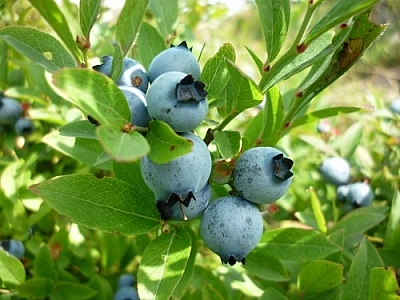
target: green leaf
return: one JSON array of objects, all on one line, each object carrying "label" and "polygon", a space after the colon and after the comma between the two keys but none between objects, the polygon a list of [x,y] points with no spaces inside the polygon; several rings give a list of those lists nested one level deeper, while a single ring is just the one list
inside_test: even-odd
[{"label": "green leaf", "polygon": [[214,134],[214,140],[217,146],[220,153],[224,159],[228,159],[232,158],[238,154],[240,149],[241,143],[241,136],[239,132],[235,131],[215,131]]},{"label": "green leaf", "polygon": [[48,23],[54,30],[64,43],[69,50],[73,55],[79,63],[81,59],[81,54],[76,42],[70,30],[68,22],[63,14],[59,8],[58,4],[53,0],[29,0],[30,3],[38,10],[40,14]]},{"label": "green leaf", "polygon": [[233,61],[235,61],[236,55],[234,49],[232,45],[227,43],[220,47],[217,53],[206,62],[203,68],[201,75],[201,80],[208,85],[206,86],[207,92],[207,99],[211,102],[220,99],[224,99],[224,91],[227,87],[228,83],[231,79],[226,65],[226,59]]},{"label": "green leaf", "polygon": [[315,191],[311,186],[309,189],[311,196],[311,204],[314,216],[319,230],[322,234],[326,234],[327,232],[327,227],[325,218],[321,209],[321,203],[316,192]]},{"label": "green leaf", "polygon": [[246,46],[245,47],[246,49],[249,53],[256,65],[258,70],[262,76],[263,70],[264,63],[262,61],[256,54],[253,50]]},{"label": "green leaf", "polygon": [[107,300],[112,298],[114,293],[109,281],[106,279],[98,275],[96,275],[92,277],[87,285],[90,288],[97,291],[97,294],[93,297],[89,299],[91,300]]},{"label": "green leaf", "polygon": [[[254,144],[266,146],[272,146],[276,144],[278,137],[278,133],[281,129],[284,115],[284,107],[281,94],[277,84],[268,90],[266,94],[265,103],[263,110],[260,114],[262,114],[262,119],[261,128],[258,135],[257,134],[256,140],[252,141]],[[250,123],[248,127],[253,126]]]},{"label": "green leaf", "polygon": [[0,248],[0,277],[3,284],[10,287],[21,284],[25,281],[26,275],[24,267],[20,260],[13,256],[8,254],[7,252]]},{"label": "green leaf", "polygon": [[4,40],[17,51],[34,62],[44,67],[49,72],[53,73],[62,68],[69,67],[75,67],[76,63],[70,54],[65,49],[58,40],[49,34],[31,27],[13,26],[1,28],[0,31],[0,37]]},{"label": "green leaf", "polygon": [[191,250],[189,258],[182,277],[178,284],[174,290],[173,295],[173,297],[177,299],[181,299],[185,293],[187,291],[192,279],[192,276],[194,271],[197,252],[197,244],[196,246],[197,237],[195,232],[189,228],[185,228],[185,229],[190,236],[191,234]]},{"label": "green leaf", "polygon": [[96,132],[100,143],[106,151],[106,152],[110,154],[113,159],[119,162],[129,162],[134,161],[146,155],[150,150],[149,144],[144,136],[136,131],[132,131],[128,133],[123,132],[114,128],[110,126],[101,125],[97,127]]},{"label": "green leaf", "polygon": [[111,162],[108,157],[102,164],[98,164],[98,158],[101,157],[104,151],[100,145],[97,140],[84,138],[77,138],[65,136],[60,135],[57,131],[54,131],[49,133],[42,138],[42,142],[62,153],[86,164],[92,166],[96,165],[97,168],[105,169],[106,170],[111,169]]},{"label": "green leaf", "polygon": [[228,59],[226,65],[231,78],[233,89],[234,94],[232,98],[226,100],[226,104],[228,112],[232,115],[236,115],[245,110],[261,103],[263,99],[263,95],[259,89],[257,85],[250,77],[245,74],[231,61]]},{"label": "green leaf", "polygon": [[179,11],[178,0],[150,0],[149,5],[150,10],[152,11],[156,21],[162,37],[167,41],[172,39],[171,38],[176,35],[174,33],[177,21],[179,15]]},{"label": "green leaf", "polygon": [[311,112],[301,117],[297,118],[291,123],[290,128],[291,129],[306,124],[330,117],[337,116],[343,114],[347,114],[360,111],[363,108],[355,107],[332,107]]},{"label": "green leaf", "polygon": [[163,234],[159,236],[148,245],[143,254],[138,272],[138,291],[141,299],[169,299],[182,277],[188,262],[191,251],[192,243],[192,239],[190,234],[184,230],[175,230],[167,234]]},{"label": "green leaf", "polygon": [[397,294],[398,287],[395,270],[391,268],[386,269],[381,267],[378,267],[371,270],[368,300],[377,300],[381,299],[392,300],[399,300],[400,298]]},{"label": "green leaf", "polygon": [[87,299],[92,297],[97,294],[97,291],[84,285],[65,281],[59,281],[50,296],[51,299],[75,300]]},{"label": "green leaf", "polygon": [[124,56],[127,54],[135,41],[140,26],[145,12],[148,4],[148,0],[126,0],[118,18],[116,26],[116,41],[120,46],[122,50]]},{"label": "green leaf", "polygon": [[35,276],[40,277],[46,278],[57,281],[58,279],[58,273],[55,267],[55,265],[52,257],[50,251],[49,247],[47,244],[43,244],[36,256],[35,262],[34,265],[34,272]]},{"label": "green leaf", "polygon": [[360,123],[355,123],[350,126],[341,136],[338,140],[336,145],[339,147],[340,156],[345,157],[351,157],[360,143],[364,129],[364,126]]},{"label": "green leaf", "polygon": [[113,56],[111,72],[110,78],[115,82],[116,81],[119,79],[122,73],[123,67],[123,62],[125,55],[123,51],[122,47],[118,42],[115,47]]},{"label": "green leaf", "polygon": [[52,279],[45,277],[47,278],[37,277],[33,277],[17,287],[18,292],[20,295],[28,298],[33,297],[36,299],[41,299],[45,298],[50,295],[53,288],[54,288],[55,283]]},{"label": "green leaf", "polygon": [[346,283],[343,287],[343,294],[341,299],[346,300],[361,300],[368,299],[368,295],[370,283],[370,279],[371,273],[373,268],[378,267],[383,267],[383,263],[376,249],[365,237],[361,242],[356,252],[351,264],[348,274]]},{"label": "green leaf", "polygon": [[344,266],[327,260],[314,260],[316,261],[311,261],[302,266],[298,274],[297,285],[299,296],[301,295],[301,298],[306,299],[316,297],[317,295],[334,288],[341,284],[343,280],[343,272]]},{"label": "green leaf", "polygon": [[264,73],[259,84],[260,89],[264,92],[268,90],[272,86],[280,81],[287,79],[310,66],[316,62],[322,57],[326,57],[330,53],[334,51],[340,46],[341,42],[331,43],[333,36],[333,32],[326,32],[311,43],[303,53],[298,53],[294,55],[283,64],[276,66],[272,65],[271,69],[267,72]]},{"label": "green leaf", "polygon": [[290,299],[288,298],[282,293],[273,287],[268,287],[268,288],[264,290],[263,294],[257,299],[260,300],[268,300],[272,299],[277,300],[286,300]]},{"label": "green leaf", "polygon": [[149,232],[155,229],[159,226],[159,214],[156,208],[154,198],[148,198],[148,194],[143,192],[140,187],[135,187],[125,182],[115,178],[106,177],[99,179],[90,174],[72,174],[74,175],[59,176],[30,187],[31,190],[50,204],[54,209],[60,213],[68,216],[75,222],[92,229],[102,230],[108,232],[116,232],[128,235],[135,235]]},{"label": "green leaf", "polygon": [[130,123],[131,118],[128,104],[124,95],[115,83],[109,78],[99,72],[87,69],[64,69],[54,74],[53,81],[56,91],[67,100],[81,108],[87,114],[94,118],[102,125],[110,125],[117,129],[122,129],[125,124]]},{"label": "green leaf", "polygon": [[[314,97],[344,74],[362,55],[365,51],[383,32],[388,25],[377,25],[370,22],[369,17],[371,10],[354,17],[354,19],[344,31],[342,28],[334,38],[334,44],[340,43],[331,56],[322,57],[310,71],[308,76],[299,87],[298,92],[302,94],[301,99],[296,100],[307,103]],[[350,5],[357,4],[347,1]]]},{"label": "green leaf", "polygon": [[136,188],[140,188],[142,193],[146,198],[150,198],[154,197],[154,193],[148,188],[143,179],[141,174],[140,165],[140,161],[136,161],[129,163],[121,163],[113,161],[112,169],[114,177],[118,179],[122,180]]},{"label": "green leaf", "polygon": [[309,44],[313,40],[324,33],[332,28],[348,21],[348,19],[369,9],[373,7],[380,0],[362,0],[358,1],[338,0],[335,4],[329,11],[325,13],[322,19],[318,21],[310,31],[307,36],[304,42],[305,44]]},{"label": "green leaf", "polygon": [[400,232],[400,191],[396,190],[396,188],[392,189],[395,191],[391,202],[391,208],[387,226],[385,234],[385,247],[393,245],[398,239],[399,234],[393,236],[393,232]]},{"label": "green leaf", "polygon": [[7,43],[3,40],[0,39],[0,86],[2,87],[7,86],[9,85],[8,80],[8,59],[9,61],[8,54],[8,47]]},{"label": "green leaf", "polygon": [[248,273],[257,277],[267,280],[280,282],[289,280],[289,275],[285,268],[279,259],[273,256],[267,254],[263,251],[263,247],[258,246],[250,252],[246,257],[246,263],[244,266]]},{"label": "green leaf", "polygon": [[149,132],[146,137],[150,145],[151,149],[148,155],[153,162],[159,164],[164,164],[178,157],[186,154],[192,151],[192,142],[180,136],[171,129],[169,125],[161,121],[157,120],[150,121],[150,128]]},{"label": "green leaf", "polygon": [[223,300],[225,299],[215,287],[206,282],[204,282],[201,289],[202,299],[208,299],[219,300]]},{"label": "green leaf", "polygon": [[357,235],[363,234],[369,229],[377,225],[384,220],[386,216],[385,213],[388,208],[382,207],[364,207],[353,210],[347,214],[332,227],[329,232],[331,234],[339,230],[343,229],[345,238],[348,238]]},{"label": "green leaf", "polygon": [[267,63],[272,62],[276,57],[281,49],[285,41],[287,34],[289,25],[290,15],[290,1],[288,0],[274,1],[276,0],[256,0],[256,4],[258,8],[260,18],[264,34],[264,38],[266,46],[268,57]]},{"label": "green leaf", "polygon": [[166,44],[164,40],[159,33],[156,28],[149,24],[145,22],[143,22],[140,27],[139,32],[136,43],[138,60],[144,67],[147,70],[151,62],[155,56],[166,49]]},{"label": "green leaf", "polygon": [[90,36],[90,32],[93,26],[99,15],[102,2],[102,0],[80,0],[79,11],[79,16],[80,26],[83,34],[86,38],[88,41]]},{"label": "green leaf", "polygon": [[266,231],[263,235],[260,242],[265,253],[285,260],[310,260],[322,258],[333,253],[340,251],[340,248],[320,233],[313,230],[309,230],[294,228],[283,228],[279,229],[274,229]]},{"label": "green leaf", "polygon": [[88,121],[89,120],[82,120],[74,122],[68,123],[59,128],[59,133],[63,136],[74,137],[90,139],[97,139],[96,134],[96,126]]}]

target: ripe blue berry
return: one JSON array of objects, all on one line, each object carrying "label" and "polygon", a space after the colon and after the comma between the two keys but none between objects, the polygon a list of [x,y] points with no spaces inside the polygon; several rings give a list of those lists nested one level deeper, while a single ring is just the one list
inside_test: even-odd
[{"label": "ripe blue berry", "polygon": [[22,135],[24,136],[33,133],[34,129],[33,122],[29,119],[22,117],[18,119],[14,126],[15,131],[18,135]]},{"label": "ripe blue berry", "polygon": [[3,97],[4,98],[0,98],[0,124],[3,125],[13,125],[22,115],[23,111],[20,103],[14,99]]},{"label": "ripe blue berry", "polygon": [[120,288],[119,287],[114,296],[114,300],[139,300],[139,296],[137,291],[134,287],[128,286],[124,286]]},{"label": "ripe blue berry", "polygon": [[[140,63],[135,60],[131,58],[125,57],[123,61],[123,69],[121,75],[116,82],[117,85],[124,85],[134,87],[139,89],[143,92],[146,93],[148,86],[148,76],[146,71],[144,67]],[[111,56],[103,56],[101,65],[94,66],[93,68],[109,77],[111,76],[111,72],[113,57]]]},{"label": "ripe blue berry", "polygon": [[209,202],[211,198],[212,192],[210,184],[207,183],[202,189],[195,193],[190,192],[184,199],[180,198],[177,194],[173,193],[169,195],[163,199],[157,199],[157,207],[160,213],[163,220],[173,219],[174,220],[190,220],[195,218],[201,215],[207,207]]},{"label": "ripe blue berry", "polygon": [[206,97],[206,93],[204,89],[205,85],[201,82],[196,80],[190,75],[180,72],[167,72],[159,76],[151,85],[146,95],[149,115],[154,119],[157,119],[169,124],[174,131],[179,132],[188,132],[193,130],[200,125],[205,118],[208,112],[208,103]]},{"label": "ripe blue berry", "polygon": [[263,221],[260,213],[256,205],[238,196],[225,196],[217,199],[209,204],[202,217],[200,227],[200,231],[206,245],[215,253],[219,255],[223,263],[233,265],[237,262],[241,262],[245,265],[245,257],[257,244],[261,237],[263,229]]},{"label": "ripe blue berry", "polygon": [[133,286],[136,282],[136,281],[135,277],[131,274],[122,274],[119,278],[118,283],[118,287],[120,288],[126,286]]},{"label": "ripe blue berry", "polygon": [[22,242],[18,240],[10,239],[6,240],[4,240],[0,242],[0,247],[11,255],[12,255],[19,259],[23,258],[25,250],[25,248]]},{"label": "ripe blue berry", "polygon": [[395,113],[398,114],[400,114],[400,98],[398,98],[394,100],[390,103],[390,110]]},{"label": "ripe blue berry", "polygon": [[118,86],[123,93],[128,103],[131,115],[131,124],[142,127],[148,127],[149,123],[151,119],[148,113],[147,106],[147,102],[144,93],[140,90],[136,88],[127,86]]},{"label": "ripe blue berry", "polygon": [[369,184],[362,182],[356,182],[354,183],[350,183],[346,185],[339,186],[337,189],[337,196],[340,201],[350,204],[354,207],[363,207],[371,205],[374,196],[371,188]]},{"label": "ripe blue berry", "polygon": [[185,41],[177,46],[172,45],[169,49],[165,50],[157,55],[151,62],[148,70],[148,74],[150,82],[152,82],[159,76],[164,73],[172,71],[177,71],[192,75],[196,79],[200,79],[200,67],[199,63],[192,53],[191,48],[189,49]]},{"label": "ripe blue berry", "polygon": [[260,204],[266,204],[274,202],[283,196],[291,185],[293,173],[291,171],[293,161],[286,157],[280,150],[270,147],[254,147],[242,153],[237,160],[234,168],[233,175],[234,180],[233,183],[235,188],[240,195],[249,201]]},{"label": "ripe blue berry", "polygon": [[175,193],[180,199],[184,199],[188,196],[189,192],[196,193],[206,185],[211,171],[211,155],[205,142],[193,133],[187,132],[179,135],[193,142],[193,147],[191,152],[175,159],[165,164],[155,164],[147,155],[141,159],[141,171],[143,179],[148,186],[154,193],[157,199],[163,199],[168,195]]},{"label": "ripe blue berry", "polygon": [[338,157],[331,157],[326,159],[325,159],[320,167],[320,171],[323,178],[326,182],[331,183],[337,185],[342,185],[348,183],[350,176],[350,166],[348,162],[344,158]]}]

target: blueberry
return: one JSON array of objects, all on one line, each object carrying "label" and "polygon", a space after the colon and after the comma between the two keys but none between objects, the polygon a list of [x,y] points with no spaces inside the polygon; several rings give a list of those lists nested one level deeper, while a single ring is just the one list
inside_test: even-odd
[{"label": "blueberry", "polygon": [[371,205],[374,196],[371,188],[369,184],[362,182],[351,183],[338,187],[337,191],[337,195],[338,199],[346,203],[350,204],[354,207],[363,207]]},{"label": "blueberry", "polygon": [[191,48],[190,49],[187,47],[187,43],[184,41],[177,46],[171,45],[171,47],[158,54],[152,61],[148,69],[148,74],[150,82],[152,82],[159,76],[164,73],[172,71],[177,71],[192,75],[196,79],[200,79],[200,67],[199,63],[192,53]]},{"label": "blueberry", "polygon": [[10,239],[6,240],[4,240],[0,242],[0,247],[11,255],[12,255],[19,259],[23,258],[25,250],[25,248],[22,242],[18,240]]},{"label": "blueberry", "polygon": [[194,219],[202,214],[208,205],[211,198],[212,192],[210,184],[207,183],[202,189],[195,193],[189,192],[185,199],[181,199],[176,193],[172,193],[163,199],[158,199],[157,203],[157,207],[160,213],[163,220],[173,219],[174,220],[189,220]]},{"label": "blueberry", "polygon": [[320,120],[318,124],[317,125],[317,131],[320,133],[330,133],[332,129],[331,124],[328,120]]},{"label": "blueberry", "polygon": [[196,193],[206,185],[211,171],[211,156],[207,146],[200,138],[193,133],[187,132],[179,135],[193,142],[193,147],[191,152],[175,159],[165,164],[156,164],[147,156],[141,158],[141,171],[143,179],[148,186],[154,193],[157,199],[163,199],[168,195],[174,193],[180,198],[185,200],[189,192]]},{"label": "blueberry", "polygon": [[135,277],[131,274],[123,274],[119,277],[118,284],[119,288],[126,286],[133,286],[136,282],[136,281]]},{"label": "blueberry", "polygon": [[138,292],[137,291],[134,287],[128,286],[123,286],[119,288],[118,289],[114,295],[114,300],[138,300],[139,298]]},{"label": "blueberry", "polygon": [[23,110],[22,112],[22,107],[20,103],[14,99],[4,97],[0,99],[0,124],[3,125],[12,125],[22,116]]},{"label": "blueberry", "polygon": [[233,185],[239,194],[246,199],[252,202],[260,204],[266,204],[274,202],[283,196],[286,192],[291,184],[293,174],[291,170],[293,161],[286,157],[280,150],[270,147],[255,147],[243,152],[239,157],[236,162],[233,173]]},{"label": "blueberry", "polygon": [[390,103],[390,110],[395,113],[398,114],[400,114],[400,98],[398,98],[394,100]]},{"label": "blueberry", "polygon": [[337,185],[342,185],[348,183],[350,176],[350,166],[347,160],[341,157],[331,157],[326,159],[325,159],[320,167],[320,171],[323,178],[326,182]]},{"label": "blueberry", "polygon": [[[149,82],[147,73],[144,67],[140,63],[135,60],[131,58],[125,57],[123,60],[123,69],[120,77],[116,81],[116,85],[124,85],[134,87],[139,89],[146,94]],[[93,69],[102,73],[109,77],[111,76],[111,72],[113,57],[111,56],[103,56],[101,65],[94,66]]]},{"label": "blueberry", "polygon": [[205,245],[209,247],[213,252],[219,255],[223,263],[233,265],[237,262],[241,262],[245,265],[245,256],[256,246],[260,239],[263,231],[263,221],[259,210],[256,205],[238,196],[225,196],[217,199],[209,204],[202,217],[200,227],[200,231],[204,241]]},{"label": "blueberry", "polygon": [[151,85],[146,95],[148,110],[150,117],[163,121],[169,124],[174,131],[179,132],[188,132],[194,130],[205,118],[208,112],[208,103],[206,98],[206,94],[203,83],[196,80],[190,75],[180,72],[167,72],[159,76]]},{"label": "blueberry", "polygon": [[14,126],[15,130],[15,132],[19,135],[25,135],[23,136],[33,133],[34,129],[33,122],[29,119],[22,117],[18,119]]},{"label": "blueberry", "polygon": [[118,86],[123,93],[128,103],[131,115],[131,124],[142,127],[148,127],[149,123],[151,119],[148,113],[147,106],[147,102],[144,93],[140,90],[136,88],[127,86]]}]

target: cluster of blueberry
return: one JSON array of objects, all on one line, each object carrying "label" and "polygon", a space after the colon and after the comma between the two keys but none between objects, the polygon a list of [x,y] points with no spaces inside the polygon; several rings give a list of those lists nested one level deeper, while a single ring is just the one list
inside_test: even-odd
[{"label": "cluster of blueberry", "polygon": [[136,284],[136,280],[134,276],[130,274],[124,274],[120,276],[118,283],[118,288],[114,295],[114,300],[139,300],[139,296],[137,291],[135,287],[133,286]]},{"label": "cluster of blueberry", "polygon": [[0,241],[0,249],[2,249],[8,253],[9,254],[14,256],[19,259],[22,259],[24,255],[25,251],[25,248],[22,242],[18,240],[12,239],[5,239],[7,240]]},{"label": "cluster of blueberry", "polygon": [[23,109],[21,105],[17,100],[10,98],[6,97],[0,92],[0,135],[9,132],[13,130],[15,131],[17,135],[28,135],[32,133],[34,129],[33,124],[31,120],[23,116]]},{"label": "cluster of blueberry", "polygon": [[[287,190],[291,183],[293,173],[289,171],[294,163],[280,151],[270,147],[260,147],[247,150],[240,155],[233,169],[221,184],[231,183],[235,195],[221,197],[210,203],[212,195],[210,181],[213,166],[210,152],[206,143],[193,132],[204,120],[208,112],[208,105],[204,83],[199,80],[201,73],[200,65],[184,41],[177,46],[173,46],[157,55],[151,62],[147,73],[140,63],[128,58],[124,59],[122,75],[116,82],[123,91],[134,90],[137,97],[125,95],[132,114],[132,124],[138,126],[147,126],[151,118],[166,122],[177,134],[192,142],[192,151],[165,164],[156,164],[147,155],[141,159],[141,173],[144,181],[154,193],[157,207],[163,220],[191,220],[203,214],[201,222],[201,231],[205,244],[221,258],[222,262],[232,265],[238,262],[245,263],[245,256],[257,245],[263,230],[263,221],[257,204],[266,204],[278,200]],[[103,57],[103,64],[93,68],[110,77],[112,57]]]},{"label": "cluster of blueberry", "polygon": [[374,196],[371,188],[369,184],[365,182],[350,182],[351,172],[350,165],[346,159],[337,156],[335,157],[330,157],[324,160],[320,167],[321,175],[326,182],[333,184],[337,186],[337,199],[345,204],[344,208],[346,211],[352,208],[364,207],[371,205]]}]

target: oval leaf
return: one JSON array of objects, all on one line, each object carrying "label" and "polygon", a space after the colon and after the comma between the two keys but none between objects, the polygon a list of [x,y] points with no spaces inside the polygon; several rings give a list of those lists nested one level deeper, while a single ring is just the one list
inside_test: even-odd
[{"label": "oval leaf", "polygon": [[135,235],[149,232],[155,229],[159,226],[160,219],[158,211],[156,207],[154,198],[148,198],[148,194],[143,192],[140,186],[133,186],[115,178],[106,177],[99,179],[90,174],[72,174],[74,175],[59,176],[30,187],[32,191],[50,204],[54,209],[60,213],[68,216],[75,222],[83,225],[89,228],[101,230],[109,232],[116,232],[129,235]]},{"label": "oval leaf", "polygon": [[25,281],[26,275],[24,267],[20,260],[13,256],[8,254],[7,252],[0,248],[0,277],[2,282],[7,286],[9,285],[14,286],[22,283]]},{"label": "oval leaf", "polygon": [[65,69],[54,74],[53,81],[56,91],[67,100],[78,106],[89,115],[98,121],[101,125],[111,125],[120,130],[125,124],[130,123],[131,117],[127,101],[121,90],[118,87],[110,78],[98,72],[87,69]]},{"label": "oval leaf", "polygon": [[48,23],[54,30],[61,39],[65,44],[69,50],[79,62],[81,58],[81,54],[69,27],[68,22],[63,14],[60,9],[57,3],[53,0],[29,0],[30,3],[38,10],[40,14]]},{"label": "oval leaf", "polygon": [[214,140],[216,143],[219,151],[223,158],[226,159],[232,158],[239,152],[241,143],[241,136],[239,132],[235,131],[215,131],[214,134]]},{"label": "oval leaf", "polygon": [[290,16],[290,1],[288,0],[281,1],[271,0],[256,0],[256,4],[258,8],[259,15],[264,33],[264,38],[268,55],[268,63],[274,60],[281,48],[285,40],[288,31]]},{"label": "oval leaf", "polygon": [[168,234],[163,234],[159,236],[148,245],[143,254],[138,272],[138,291],[141,299],[169,299],[182,277],[185,269],[188,262],[192,246],[192,240],[190,234],[183,230],[172,231]]},{"label": "oval leaf", "polygon": [[45,296],[49,296],[55,284],[54,281],[48,278],[37,277],[33,277],[25,282],[21,285],[17,287],[17,289],[20,295],[28,298],[28,299],[33,297],[37,299],[42,299],[47,297]]},{"label": "oval leaf", "polygon": [[135,131],[132,131],[128,133],[122,132],[112,127],[102,125],[98,126],[96,131],[99,141],[107,153],[109,153],[114,160],[120,162],[131,162],[136,160],[146,155],[150,150],[149,144],[142,134]]},{"label": "oval leaf", "polygon": [[0,37],[4,39],[8,44],[21,54],[25,56],[34,62],[44,67],[49,72],[53,73],[62,68],[69,67],[75,67],[76,63],[72,56],[65,49],[59,41],[49,34],[31,27],[13,26],[0,29]]},{"label": "oval leaf", "polygon": [[176,25],[179,13],[178,0],[150,0],[149,6],[154,15],[160,32],[162,36],[165,40],[169,40],[174,35],[175,25]]},{"label": "oval leaf", "polygon": [[192,142],[180,136],[172,130],[170,126],[163,122],[158,120],[154,120],[150,122],[150,128],[149,132],[146,137],[150,145],[151,149],[148,155],[153,162],[158,164],[162,164],[167,163],[172,160],[178,157],[188,153],[192,151]]},{"label": "oval leaf", "polygon": [[83,35],[89,40],[90,32],[99,14],[102,1],[103,0],[80,0],[79,13],[79,17],[80,25]]},{"label": "oval leaf", "polygon": [[330,261],[324,260],[317,260],[306,263],[299,271],[297,284],[298,286],[299,295],[302,295],[305,299],[314,297],[321,293],[334,288],[342,283],[343,279],[343,272],[344,266]]},{"label": "oval leaf", "polygon": [[275,229],[267,231],[263,234],[261,240],[263,251],[267,254],[286,260],[311,260],[321,258],[336,252],[340,251],[340,248],[320,233],[313,230],[300,229],[296,228],[282,228],[280,229]]}]

